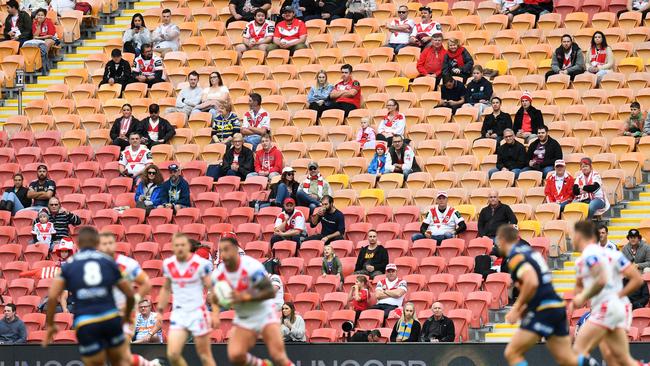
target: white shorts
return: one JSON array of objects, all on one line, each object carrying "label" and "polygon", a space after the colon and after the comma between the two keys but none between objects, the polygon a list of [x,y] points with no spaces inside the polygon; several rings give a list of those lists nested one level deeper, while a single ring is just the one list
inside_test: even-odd
[{"label": "white shorts", "polygon": [[170,330],[186,330],[194,336],[202,336],[207,334],[211,331],[209,318],[209,314],[205,305],[200,308],[193,311],[188,311],[180,309],[173,309],[170,318]]},{"label": "white shorts", "polygon": [[237,314],[233,320],[233,324],[239,327],[246,329],[251,330],[257,333],[261,333],[264,328],[268,325],[274,323],[279,324],[279,318],[277,314],[275,303],[271,306],[262,308],[265,309],[250,316],[243,318]]},{"label": "white shorts", "polygon": [[596,305],[592,305],[592,311],[587,321],[592,322],[607,329],[612,330],[617,328],[628,329],[631,323],[630,316],[631,318],[631,306],[630,308],[629,315],[626,309],[626,304],[621,299],[613,298]]}]

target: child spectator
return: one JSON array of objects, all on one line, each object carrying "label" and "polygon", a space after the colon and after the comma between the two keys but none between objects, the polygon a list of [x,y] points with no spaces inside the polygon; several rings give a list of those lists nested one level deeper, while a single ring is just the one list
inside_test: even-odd
[{"label": "child spectator", "polygon": [[352,309],[356,311],[355,322],[355,326],[356,324],[361,312],[369,308],[369,303],[370,293],[368,287],[368,280],[366,276],[362,275],[358,275],[355,282],[350,291],[348,298]]},{"label": "child spectator", "polygon": [[386,156],[387,147],[385,141],[378,141],[375,148],[376,152],[368,167],[368,173],[377,175],[377,180],[385,171],[387,155]]},{"label": "child spectator", "polygon": [[361,126],[357,133],[357,138],[356,140],[360,143],[362,148],[372,148],[375,146],[376,136],[374,129],[370,125],[370,119],[367,117],[363,117],[360,122]]},{"label": "child spectator", "polygon": [[334,251],[330,245],[325,245],[323,253],[322,270],[322,275],[340,275],[342,283],[344,279],[343,277],[342,266],[340,259],[336,255]]},{"label": "child spectator", "polygon": [[641,110],[641,105],[635,101],[630,104],[630,115],[625,125],[625,130],[623,133],[624,136],[630,136],[635,137],[635,141],[637,145],[643,133],[645,118],[644,114]]},{"label": "child spectator", "polygon": [[33,225],[32,233],[34,236],[34,243],[47,244],[52,250],[52,241],[53,235],[56,231],[52,222],[49,222],[49,216],[47,210],[41,210],[38,215],[38,222]]}]

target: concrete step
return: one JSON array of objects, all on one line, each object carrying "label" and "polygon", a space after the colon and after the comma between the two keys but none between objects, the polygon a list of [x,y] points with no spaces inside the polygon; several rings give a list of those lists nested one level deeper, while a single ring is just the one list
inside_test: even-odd
[{"label": "concrete step", "polygon": [[122,38],[123,33],[120,31],[112,31],[105,30],[107,31],[102,31],[97,33],[96,36],[96,40],[109,40],[111,39]]},{"label": "concrete step", "polygon": [[492,333],[513,333],[519,328],[519,324],[510,324],[501,323],[497,324],[492,324],[493,330],[492,328]]},{"label": "concrete step", "polygon": [[485,342],[490,343],[509,343],[512,338],[514,335],[514,333],[487,333],[485,336]]},{"label": "concrete step", "polygon": [[[120,21],[116,21],[116,24],[109,25],[105,25],[103,26],[103,30],[111,33],[115,32],[119,32],[121,34],[130,24],[130,17],[128,20]],[[116,38],[121,38],[121,36],[120,36]]]},{"label": "concrete step", "polygon": [[58,63],[56,71],[57,70],[63,70],[78,69],[82,69],[85,67],[83,61],[62,61]]},{"label": "concrete step", "polygon": [[99,46],[82,46],[77,48],[77,52],[76,53],[77,55],[84,54],[95,54],[102,53],[103,51],[103,47]]},{"label": "concrete step", "polygon": [[157,8],[160,7],[160,2],[153,2],[147,1],[143,1],[134,4],[134,9],[137,10],[145,10],[153,8]]},{"label": "concrete step", "polygon": [[555,270],[552,272],[552,276],[553,280],[567,279],[571,279],[575,280],[576,273],[575,270]]}]

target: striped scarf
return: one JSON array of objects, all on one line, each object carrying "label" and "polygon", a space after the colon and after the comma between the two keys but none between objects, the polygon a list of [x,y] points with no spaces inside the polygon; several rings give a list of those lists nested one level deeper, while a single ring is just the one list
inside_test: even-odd
[{"label": "striped scarf", "polygon": [[409,339],[410,337],[411,332],[413,324],[413,320],[412,318],[409,322],[400,321],[399,325],[397,329],[397,335],[396,340],[399,341],[405,341]]},{"label": "striped scarf", "polygon": [[317,195],[319,197],[323,197],[324,182],[324,178],[319,174],[315,179],[310,176],[309,176],[304,180],[303,185],[303,191],[308,194],[311,186],[311,181],[313,180],[317,180],[317,185],[318,183],[317,190],[318,188]]}]

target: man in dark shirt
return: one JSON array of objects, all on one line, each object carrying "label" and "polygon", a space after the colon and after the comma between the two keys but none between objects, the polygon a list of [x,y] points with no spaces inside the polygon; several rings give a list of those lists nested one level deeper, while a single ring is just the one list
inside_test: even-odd
[{"label": "man in dark shirt", "polygon": [[509,206],[501,203],[498,197],[498,194],[496,190],[492,190],[489,194],[488,199],[488,205],[481,210],[478,220],[478,233],[479,237],[486,236],[493,240],[495,239],[497,228],[504,224],[517,224],[517,219],[512,210]]},{"label": "man in dark shirt", "polygon": [[327,244],[336,240],[342,240],[345,232],[345,225],[343,213],[334,207],[332,197],[328,195],[324,195],[321,200],[321,207],[315,209],[314,212],[310,218],[310,227],[316,227],[320,222],[322,228],[320,234],[316,234],[308,237],[306,240],[320,240]]},{"label": "man in dark shirt", "polygon": [[548,173],[554,170],[554,162],[563,158],[563,155],[561,147],[558,142],[548,135],[548,127],[544,125],[538,128],[538,132],[537,133],[538,139],[529,144],[527,155],[528,166],[521,171],[535,170],[543,172],[543,178],[545,178]]},{"label": "man in dark shirt", "polygon": [[443,305],[439,302],[435,302],[432,306],[433,315],[425,321],[421,333],[420,342],[453,342],[455,338],[455,330],[453,321],[443,314]]},{"label": "man in dark shirt", "polygon": [[452,116],[465,102],[465,98],[467,94],[467,91],[463,83],[457,81],[450,75],[443,75],[442,81],[441,92],[441,103],[436,107],[446,107],[452,109]]},{"label": "man in dark shirt", "polygon": [[512,171],[515,175],[514,179],[516,180],[523,168],[525,168],[527,164],[526,156],[526,151],[524,145],[515,140],[515,135],[512,129],[509,128],[504,130],[503,135],[505,143],[497,147],[497,159],[496,168],[490,169],[488,173],[490,178],[495,172],[502,171]]},{"label": "man in dark shirt", "polygon": [[491,103],[493,110],[493,112],[485,116],[481,131],[481,137],[486,138],[495,139],[497,142],[497,147],[503,137],[505,129],[512,129],[513,124],[511,116],[508,113],[501,111],[502,99],[496,96],[491,98]]},{"label": "man in dark shirt", "polygon": [[231,16],[227,21],[226,24],[227,25],[234,21],[246,21],[248,22],[254,20],[254,16],[255,10],[260,9],[267,11],[271,8],[271,0],[231,0],[228,6]]},{"label": "man in dark shirt", "polygon": [[122,51],[116,48],[111,51],[111,59],[106,64],[103,77],[99,85],[107,84],[111,85],[120,84],[122,88],[120,92],[123,92],[125,88],[132,80],[132,72],[130,63],[126,60],[122,58]]},{"label": "man in dark shirt", "polygon": [[368,275],[371,279],[378,275],[384,274],[386,266],[389,261],[388,251],[381,245],[377,242],[378,236],[376,230],[372,229],[367,233],[368,241],[368,245],[361,248],[356,262],[354,274]]},{"label": "man in dark shirt", "polygon": [[154,103],[148,106],[148,110],[150,115],[140,122],[142,141],[150,150],[154,145],[165,144],[169,144],[172,138],[175,136],[176,132],[175,127],[171,125],[169,121],[160,117],[160,108],[158,104]]},{"label": "man in dark shirt", "polygon": [[31,210],[39,211],[43,208],[46,208],[50,199],[56,195],[56,183],[52,180],[48,179],[48,170],[47,166],[43,164],[38,166],[37,171],[37,180],[30,183],[27,195],[28,198],[33,200]]}]

